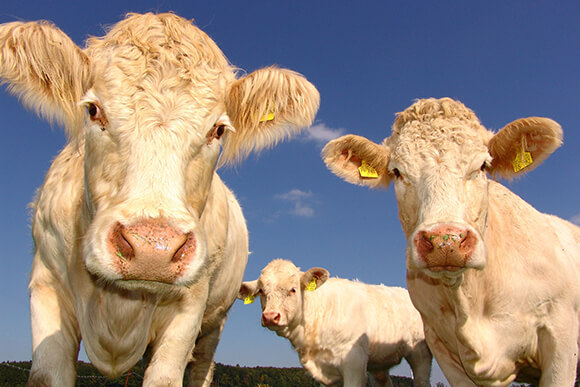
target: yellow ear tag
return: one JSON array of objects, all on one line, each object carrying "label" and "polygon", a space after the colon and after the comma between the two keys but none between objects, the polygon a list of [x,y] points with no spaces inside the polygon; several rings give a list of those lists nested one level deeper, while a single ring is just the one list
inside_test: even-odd
[{"label": "yellow ear tag", "polygon": [[358,169],[361,177],[368,178],[378,178],[378,174],[376,170],[371,166],[367,164],[365,160],[362,160],[361,166]]},{"label": "yellow ear tag", "polygon": [[532,164],[533,162],[530,152],[526,152],[525,149],[525,138],[526,137],[522,138],[522,146],[521,151],[517,153],[515,158],[513,161],[513,166],[514,172],[518,172],[523,169]]},{"label": "yellow ear tag", "polygon": [[314,291],[316,288],[316,279],[312,279],[312,281],[306,286],[305,290],[310,291]]},{"label": "yellow ear tag", "polygon": [[249,294],[245,297],[244,302],[245,306],[247,304],[252,304],[254,302],[255,298],[253,295]]},{"label": "yellow ear tag", "polygon": [[275,115],[273,107],[271,109],[270,106],[268,103],[267,108],[268,113],[263,115],[262,116],[259,121],[261,122],[270,121],[274,119]]}]

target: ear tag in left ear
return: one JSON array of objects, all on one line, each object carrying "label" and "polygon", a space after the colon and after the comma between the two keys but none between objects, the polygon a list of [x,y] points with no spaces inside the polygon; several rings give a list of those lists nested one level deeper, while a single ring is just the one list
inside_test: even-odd
[{"label": "ear tag in left ear", "polygon": [[378,174],[377,171],[364,160],[363,159],[361,165],[358,169],[361,177],[368,178],[378,178]]},{"label": "ear tag in left ear", "polygon": [[316,279],[312,279],[312,280],[305,288],[305,290],[310,291],[314,291],[316,288]]},{"label": "ear tag in left ear", "polygon": [[275,115],[273,108],[273,106],[271,109],[269,103],[267,106],[267,113],[263,115],[262,116],[259,121],[261,122],[270,121],[274,119]]},{"label": "ear tag in left ear", "polygon": [[249,294],[244,298],[244,302],[245,306],[247,304],[252,304],[254,302],[255,298],[253,295]]},{"label": "ear tag in left ear", "polygon": [[513,161],[513,168],[516,173],[525,168],[533,163],[532,157],[530,152],[526,152],[525,149],[525,138],[526,137],[522,138],[522,146],[521,151],[517,153],[515,158]]}]

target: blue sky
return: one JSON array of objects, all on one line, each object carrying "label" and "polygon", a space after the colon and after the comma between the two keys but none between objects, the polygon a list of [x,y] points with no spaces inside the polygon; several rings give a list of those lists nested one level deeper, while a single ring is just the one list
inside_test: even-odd
[{"label": "blue sky", "polygon": [[[249,157],[237,167],[222,169],[219,174],[236,194],[244,210],[250,234],[251,252],[244,279],[253,280],[270,260],[279,257],[290,259],[304,269],[314,266],[326,267],[332,275],[397,286],[405,286],[404,239],[399,222],[393,189],[376,191],[347,184],[328,172],[320,158],[320,151],[327,139],[353,132],[378,142],[389,135],[395,113],[407,108],[415,98],[448,96],[460,100],[475,111],[486,127],[496,130],[514,119],[529,116],[547,116],[559,122],[564,130],[564,144],[542,166],[520,179],[503,183],[540,210],[580,223],[580,121],[577,116],[580,111],[580,4],[577,0],[547,1],[305,1],[131,1],[103,2],[8,0],[0,3],[0,23],[18,20],[50,19],[81,46],[88,35],[103,35],[103,27],[119,21],[126,12],[170,11],[191,19],[216,41],[232,63],[248,72],[272,64],[297,70],[315,84],[321,93],[321,106],[312,130],[273,149]],[[0,91],[0,207],[0,311],[0,360],[30,360],[30,329],[27,285],[32,257],[29,204],[54,157],[65,143],[62,128],[47,124],[25,109],[3,87]],[[254,366],[299,366],[298,360],[289,343],[259,326],[259,306],[236,303],[233,307],[215,358],[217,362]]]}]

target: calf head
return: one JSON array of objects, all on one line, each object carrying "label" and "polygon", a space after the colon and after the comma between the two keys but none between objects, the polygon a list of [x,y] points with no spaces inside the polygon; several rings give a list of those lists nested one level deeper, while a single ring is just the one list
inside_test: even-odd
[{"label": "calf head", "polygon": [[550,119],[534,117],[516,120],[495,133],[484,128],[474,113],[460,102],[445,98],[419,100],[397,116],[391,135],[378,145],[363,137],[348,135],[329,142],[323,150],[323,157],[330,170],[350,183],[373,187],[387,187],[394,181],[400,220],[407,239],[407,268],[421,270],[433,277],[454,279],[458,277],[466,268],[482,269],[487,262],[484,242],[488,204],[488,174],[509,178],[528,172],[550,155],[561,143],[562,131],[559,125]]},{"label": "calf head", "polygon": [[313,291],[326,282],[329,275],[328,271],[322,268],[312,268],[305,272],[301,272],[292,262],[286,260],[278,259],[269,263],[262,271],[259,279],[242,283],[239,293],[237,298],[250,302],[259,294],[262,310],[261,322],[263,326],[275,331],[286,329],[291,329],[302,323],[303,317],[303,300],[305,291]]},{"label": "calf head", "polygon": [[85,50],[81,50],[61,31],[49,23],[11,23],[0,26],[0,76],[12,91],[22,96],[23,102],[49,119],[55,119],[65,125],[72,144],[78,145],[78,152],[84,155],[83,256],[85,265],[90,272],[107,281],[115,281],[121,286],[141,286],[135,280],[181,285],[187,285],[195,281],[207,260],[208,235],[221,230],[205,230],[202,222],[221,150],[221,163],[236,162],[252,151],[272,145],[311,123],[318,108],[319,96],[315,87],[299,74],[284,69],[266,68],[237,79],[235,70],[212,40],[188,21],[172,14],[132,14],[111,28],[106,37],[89,39]]}]

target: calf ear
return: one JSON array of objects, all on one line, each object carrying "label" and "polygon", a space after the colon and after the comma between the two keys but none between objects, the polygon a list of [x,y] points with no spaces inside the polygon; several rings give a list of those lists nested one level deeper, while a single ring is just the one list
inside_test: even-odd
[{"label": "calf ear", "polygon": [[317,268],[312,268],[303,273],[301,277],[301,285],[303,290],[311,290],[311,291],[315,290],[326,282],[329,277],[329,273],[326,269],[315,267]]},{"label": "calf ear", "polygon": [[10,91],[21,97],[22,103],[49,121],[55,120],[64,125],[70,133],[81,125],[84,119],[83,109],[78,105],[80,100],[92,83],[89,59],[79,47],[62,31],[48,22],[14,22],[0,25],[0,79],[7,84]]},{"label": "calf ear", "polygon": [[349,183],[368,186],[374,188],[381,186],[388,187],[393,176],[388,172],[387,167],[390,155],[389,148],[385,145],[379,145],[363,137],[354,135],[347,135],[331,141],[326,145],[322,151],[322,157],[328,168],[335,174]]},{"label": "calf ear", "polygon": [[226,96],[226,110],[235,129],[235,133],[229,133],[224,142],[222,157],[225,162],[240,161],[252,151],[258,151],[264,148],[269,147],[311,125],[319,106],[320,97],[316,88],[301,75],[289,70],[270,67],[258,70],[235,81],[230,87]]},{"label": "calf ear", "polygon": [[536,167],[562,144],[563,132],[560,125],[551,119],[539,117],[531,117],[519,119],[508,124],[494,135],[489,142],[488,147],[492,160],[490,171],[491,175],[497,175],[509,179],[527,173]]},{"label": "calf ear", "polygon": [[258,289],[257,288],[257,280],[252,281],[244,282],[243,282],[238,293],[237,298],[243,300],[247,298],[249,296],[254,297],[256,294]]}]

